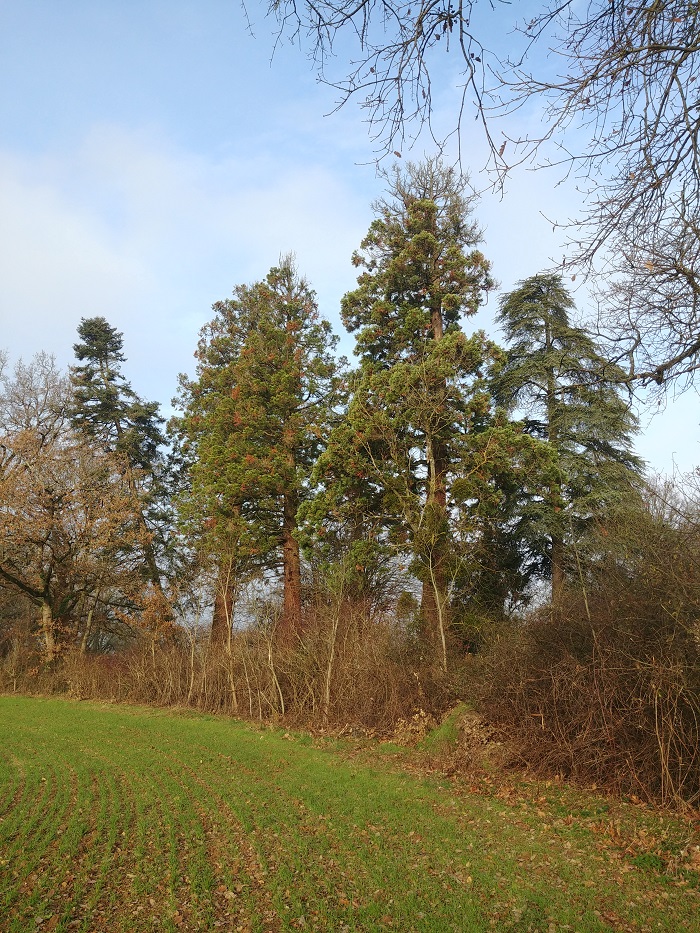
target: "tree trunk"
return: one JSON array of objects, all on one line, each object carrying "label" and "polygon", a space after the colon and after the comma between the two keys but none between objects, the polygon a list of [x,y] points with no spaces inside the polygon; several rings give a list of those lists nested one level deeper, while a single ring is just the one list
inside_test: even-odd
[{"label": "tree trunk", "polygon": [[[447,555],[446,551],[447,543],[441,531],[437,531],[427,560],[428,578],[423,581],[422,588],[421,609],[426,631],[431,640],[439,642],[444,667],[446,663],[445,638],[448,621],[448,582],[446,570]],[[436,523],[442,518],[446,518],[448,461],[443,445],[438,438],[428,435],[426,439],[426,457],[428,465],[428,485],[425,510],[434,512],[430,519]],[[431,328],[434,341],[439,342],[444,338],[444,325],[441,301],[434,301],[431,307]],[[435,380],[434,387],[436,399],[445,394],[446,387],[445,380]]]},{"label": "tree trunk", "polygon": [[94,611],[94,605],[90,607],[87,615],[84,628],[80,642],[79,653],[84,656],[87,652],[87,647],[92,628],[92,623]]},{"label": "tree trunk", "polygon": [[431,640],[438,643],[441,655],[443,668],[446,668],[446,634],[449,621],[449,611],[447,561],[447,543],[443,529],[438,526],[447,519],[447,459],[442,452],[440,443],[435,438],[428,438],[427,445],[428,477],[428,487],[426,510],[433,513],[429,517],[435,526],[435,537],[426,561],[428,576],[423,582],[421,606],[426,632]]},{"label": "tree trunk", "polygon": [[[563,536],[553,527],[550,537],[551,551],[551,593],[552,603],[556,602],[561,594],[564,582],[564,560],[565,544]],[[557,397],[555,372],[553,366],[547,373],[547,395],[546,400],[548,441],[557,450],[559,402]],[[560,522],[563,516],[564,504],[561,483],[553,483],[550,487],[550,505],[552,512],[553,526]],[[548,357],[553,351],[553,339],[550,325],[547,321],[545,325],[545,344]]]},{"label": "tree trunk", "polygon": [[442,340],[444,333],[444,326],[441,300],[434,300],[431,304],[431,327],[434,341],[438,341]]},{"label": "tree trunk", "polygon": [[429,578],[422,581],[421,592],[420,610],[423,626],[423,633],[428,640],[431,640],[436,631],[437,609],[434,586]]},{"label": "tree trunk", "polygon": [[422,628],[424,639],[440,651],[443,642],[446,618],[447,588],[444,579],[440,579],[435,567],[429,565],[425,568],[429,576],[422,582],[420,610],[422,619]]},{"label": "tree trunk", "polygon": [[41,629],[44,642],[45,659],[48,664],[53,661],[56,655],[57,651],[54,628],[54,622],[52,608],[48,600],[44,599],[41,605]]},{"label": "tree trunk", "polygon": [[236,597],[236,585],[233,579],[232,569],[230,564],[220,567],[217,582],[210,634],[210,642],[212,646],[225,647],[230,651],[233,619]]},{"label": "tree trunk", "polygon": [[551,538],[551,596],[553,604],[557,602],[562,592],[564,584],[564,542],[561,537],[553,535]]},{"label": "tree trunk", "polygon": [[283,551],[283,573],[284,579],[282,625],[283,637],[287,638],[299,633],[301,626],[301,566],[299,544],[295,537],[297,504],[295,496],[284,496],[284,505],[282,535]]},{"label": "tree trunk", "polygon": [[425,633],[429,641],[435,645],[439,651],[443,669],[447,668],[447,653],[446,648],[449,619],[449,599],[447,575],[444,570],[444,562],[439,555],[432,555],[427,570],[430,577],[422,582],[421,611]]}]

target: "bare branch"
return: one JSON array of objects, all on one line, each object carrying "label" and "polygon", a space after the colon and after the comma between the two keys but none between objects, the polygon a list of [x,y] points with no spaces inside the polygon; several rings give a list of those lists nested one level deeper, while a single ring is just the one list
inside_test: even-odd
[{"label": "bare branch", "polygon": [[[700,5],[683,0],[652,0],[644,4],[607,0],[562,1],[528,5],[535,15],[519,24],[517,5],[495,0],[309,0],[272,0],[268,9],[277,18],[281,31],[309,45],[321,78],[340,92],[338,107],[355,98],[365,110],[380,158],[427,128],[437,143],[432,122],[434,77],[446,54],[458,61],[465,82],[456,88],[453,128],[461,155],[467,117],[475,116],[482,126],[489,152],[487,168],[495,185],[500,188],[515,165],[558,166],[565,177],[575,176],[585,199],[583,213],[567,228],[570,236],[569,263],[614,282],[599,293],[606,304],[600,315],[621,355],[631,360],[637,378],[664,382],[680,375],[691,376],[700,366],[696,307],[700,257],[695,219],[700,215]],[[542,132],[524,137],[507,130],[518,111],[534,107],[541,115]],[[352,36],[358,53],[341,79],[329,75],[336,51]],[[489,30],[488,14],[498,15],[498,31]],[[492,132],[498,121],[505,127],[502,141]],[[486,35],[495,36],[493,48],[487,48]]]}]

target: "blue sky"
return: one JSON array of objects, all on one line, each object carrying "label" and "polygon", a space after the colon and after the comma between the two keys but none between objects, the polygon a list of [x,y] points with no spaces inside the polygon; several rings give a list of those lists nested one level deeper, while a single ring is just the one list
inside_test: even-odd
[{"label": "blue sky", "polygon": [[[317,291],[321,310],[342,336],[338,312],[340,298],[356,281],[350,257],[372,221],[371,201],[383,193],[362,111],[351,105],[332,115],[336,94],[317,81],[310,63],[299,48],[275,44],[273,24],[264,18],[265,5],[249,4],[249,21],[237,0],[53,0],[0,0],[0,343],[14,360],[44,349],[68,366],[80,318],[101,314],[124,333],[129,375],[137,392],[168,407],[180,371],[193,372],[198,329],[211,317],[211,303],[228,296],[236,284],[260,280],[283,252],[295,251],[299,268]],[[561,236],[544,217],[566,220],[578,208],[574,186],[556,186],[556,175],[521,171],[514,176],[503,199],[485,193],[476,214],[485,231],[484,249],[504,290],[561,257]],[[693,392],[671,402],[640,439],[639,452],[657,469],[691,469],[698,460],[697,398]],[[436,83],[437,120],[447,125],[455,106],[456,64],[447,59]],[[484,187],[484,151],[476,124],[463,136],[463,151],[476,187]],[[490,328],[496,296],[473,325]],[[422,140],[403,156],[416,159],[433,150]],[[349,355],[353,343],[346,335],[341,346]],[[537,122],[536,111],[518,119]],[[584,311],[585,291],[575,295]]]}]

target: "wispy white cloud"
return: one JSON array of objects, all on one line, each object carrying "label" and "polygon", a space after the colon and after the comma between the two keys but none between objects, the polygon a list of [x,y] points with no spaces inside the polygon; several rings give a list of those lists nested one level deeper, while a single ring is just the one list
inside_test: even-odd
[{"label": "wispy white cloud", "polygon": [[102,314],[124,333],[131,372],[139,377],[139,390],[165,401],[174,390],[176,371],[190,368],[198,327],[208,319],[212,302],[228,295],[235,284],[262,278],[281,253],[295,251],[300,269],[317,289],[324,313],[337,319],[338,298],[355,280],[349,257],[367,228],[370,205],[342,176],[321,165],[287,164],[283,154],[214,160],[178,149],[157,133],[105,125],[93,127],[77,151],[20,160],[9,152],[0,152],[0,207],[4,221],[0,235],[1,314],[4,322],[0,342],[14,357],[45,349],[67,363],[80,317]]},{"label": "wispy white cloud", "polygon": [[134,290],[147,288],[149,273],[138,255],[121,249],[109,240],[109,232],[99,214],[74,201],[54,180],[49,166],[34,166],[7,153],[0,152],[0,210],[3,220],[0,230],[0,263],[2,334],[0,341],[15,355],[29,355],[36,350],[45,349],[63,358],[76,328],[70,326],[83,315],[98,313],[115,313]]}]

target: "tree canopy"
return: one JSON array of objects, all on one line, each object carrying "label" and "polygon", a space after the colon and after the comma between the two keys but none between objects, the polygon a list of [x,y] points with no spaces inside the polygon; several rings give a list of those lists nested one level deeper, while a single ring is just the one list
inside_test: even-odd
[{"label": "tree canopy", "polygon": [[439,643],[442,660],[446,665],[446,635],[449,623],[449,590],[454,571],[455,552],[450,517],[450,488],[458,463],[464,462],[472,433],[488,406],[482,381],[490,346],[482,333],[468,339],[460,327],[461,316],[474,314],[493,283],[488,262],[478,248],[481,233],[472,218],[474,199],[468,195],[467,180],[436,158],[395,171],[387,177],[387,196],[375,204],[376,217],[352,262],[361,269],[357,288],[343,296],[341,313],[348,329],[355,334],[360,366],[353,376],[346,423],[339,428],[321,459],[326,506],[347,518],[359,508],[368,511],[361,521],[372,530],[371,544],[405,556],[422,587],[422,616],[427,633]]},{"label": "tree canopy", "polygon": [[172,423],[192,454],[191,486],[182,503],[183,518],[218,564],[220,613],[228,617],[220,626],[230,629],[234,589],[223,580],[239,580],[252,568],[273,571],[282,569],[284,581],[283,629],[292,634],[301,628],[301,574],[296,513],[307,493],[308,478],[328,432],[338,389],[337,364],[330,351],[336,344],[328,323],[320,317],[312,289],[296,271],[291,257],[285,257],[262,282],[236,288],[232,299],[216,303],[214,319],[203,328],[198,351],[197,379],[182,377],[179,403],[184,415]]},{"label": "tree canopy", "polygon": [[128,614],[134,624],[145,602],[141,556],[148,542],[137,506],[121,478],[125,460],[93,446],[71,428],[68,410],[70,399],[69,381],[58,371],[52,358],[39,354],[30,364],[18,363],[13,374],[4,377],[0,394],[0,586],[38,609],[43,657],[51,662],[62,648],[80,644],[83,650],[97,634],[119,636],[131,625],[124,620]]},{"label": "tree canopy", "polygon": [[542,505],[531,518],[533,534],[550,538],[547,555],[551,571],[553,595],[560,594],[566,570],[566,541],[579,547],[587,529],[596,522],[612,520],[624,502],[628,502],[640,484],[641,462],[633,451],[632,440],[638,424],[628,402],[621,396],[619,385],[625,375],[604,357],[590,336],[570,322],[569,313],[575,305],[558,274],[539,274],[519,283],[513,291],[501,297],[497,318],[510,345],[494,380],[495,397],[510,410],[522,413],[526,433],[547,441],[556,456],[558,474],[542,492]]},{"label": "tree canopy", "polygon": [[69,413],[72,427],[88,444],[107,454],[112,454],[122,462],[124,480],[139,515],[143,534],[143,557],[144,573],[159,593],[163,596],[162,579],[167,548],[167,525],[170,518],[166,504],[163,450],[165,439],[161,429],[163,420],[159,413],[159,403],[142,401],[121,371],[121,364],[126,361],[123,352],[123,336],[101,316],[81,320],[78,330],[80,341],[73,346],[78,363],[70,368],[72,392]]}]

